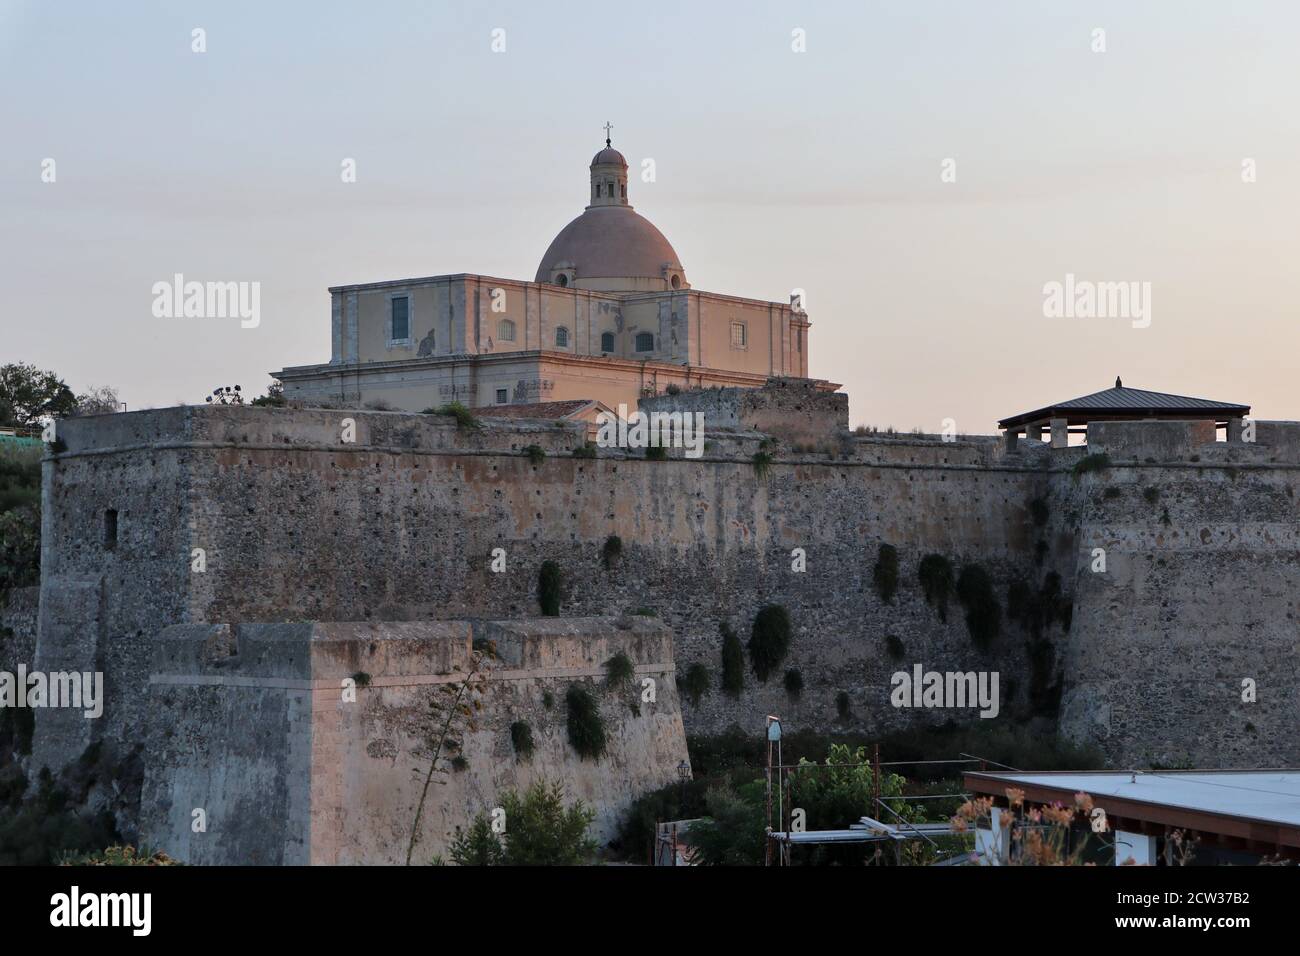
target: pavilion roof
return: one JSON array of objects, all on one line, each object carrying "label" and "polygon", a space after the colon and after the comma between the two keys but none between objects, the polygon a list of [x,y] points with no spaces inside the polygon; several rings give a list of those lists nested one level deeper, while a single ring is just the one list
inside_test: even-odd
[{"label": "pavilion roof", "polygon": [[999,427],[1005,429],[1053,418],[1066,418],[1070,424],[1082,424],[1090,420],[1134,418],[1200,419],[1242,417],[1249,414],[1251,406],[1239,404],[1124,387],[1118,377],[1114,387],[999,420]]}]

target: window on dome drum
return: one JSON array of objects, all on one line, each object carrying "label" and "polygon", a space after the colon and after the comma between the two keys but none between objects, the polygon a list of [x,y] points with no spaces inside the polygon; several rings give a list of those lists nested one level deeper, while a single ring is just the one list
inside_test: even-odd
[{"label": "window on dome drum", "polygon": [[671,279],[671,286],[674,290],[680,288],[680,278],[678,275],[674,274]]},{"label": "window on dome drum", "polygon": [[615,337],[613,333],[607,332],[601,334],[601,351],[611,353],[615,351]]},{"label": "window on dome drum", "polygon": [[731,344],[733,348],[743,349],[747,347],[747,329],[745,323],[741,322],[731,322]]},{"label": "window on dome drum", "polygon": [[390,331],[389,340],[395,342],[409,340],[410,336],[410,301],[408,296],[394,296],[390,301],[391,316],[390,321]]},{"label": "window on dome drum", "polygon": [[635,343],[635,348],[637,352],[649,352],[654,350],[654,337],[652,333],[644,332],[636,334]]},{"label": "window on dome drum", "polygon": [[569,334],[567,328],[563,327],[558,327],[555,332],[555,343],[557,347],[567,348],[569,343]]},{"label": "window on dome drum", "polygon": [[514,342],[516,333],[515,323],[511,320],[507,319],[502,319],[498,325],[498,340],[506,342]]},{"label": "window on dome drum", "polygon": [[626,184],[620,184],[620,192],[622,198],[626,198]]},{"label": "window on dome drum", "polygon": [[557,284],[563,287],[567,287],[568,282],[568,278],[566,274],[562,273],[557,277]]}]

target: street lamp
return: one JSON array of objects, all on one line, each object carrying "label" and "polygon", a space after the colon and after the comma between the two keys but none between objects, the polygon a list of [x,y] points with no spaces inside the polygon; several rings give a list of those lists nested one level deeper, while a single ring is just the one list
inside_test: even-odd
[{"label": "street lamp", "polygon": [[691,767],[687,760],[682,759],[677,766],[677,773],[679,781],[679,813],[683,810],[685,798],[684,794],[686,783],[691,780],[692,774]]}]

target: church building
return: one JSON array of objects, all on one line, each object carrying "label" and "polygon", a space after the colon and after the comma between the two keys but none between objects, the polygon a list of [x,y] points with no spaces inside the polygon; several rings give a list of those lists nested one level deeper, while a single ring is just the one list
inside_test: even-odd
[{"label": "church building", "polygon": [[[456,401],[472,408],[580,400],[635,407],[641,398],[661,394],[670,387],[759,387],[770,377],[808,378],[808,317],[796,294],[787,304],[693,290],[680,258],[664,235],[628,203],[628,163],[609,141],[591,160],[588,206],[549,243],[532,281],[462,273],[331,287],[332,354],[329,363],[285,368],[273,373],[291,400],[347,405],[383,402],[395,409],[418,411]],[[817,381],[816,386],[832,392],[837,386]]]}]

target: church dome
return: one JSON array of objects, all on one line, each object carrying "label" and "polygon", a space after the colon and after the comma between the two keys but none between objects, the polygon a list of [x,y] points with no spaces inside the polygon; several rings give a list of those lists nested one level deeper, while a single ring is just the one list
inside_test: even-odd
[{"label": "church dome", "polygon": [[559,232],[546,251],[538,268],[535,282],[605,291],[655,291],[688,287],[677,253],[661,232],[648,220],[634,211],[627,198],[627,163],[622,154],[611,146],[607,138],[606,146],[594,156],[590,165],[590,205]]}]

